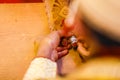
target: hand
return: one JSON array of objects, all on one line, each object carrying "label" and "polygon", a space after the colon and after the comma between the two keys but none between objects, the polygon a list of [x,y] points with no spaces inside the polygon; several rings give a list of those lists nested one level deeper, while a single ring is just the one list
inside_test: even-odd
[{"label": "hand", "polygon": [[78,45],[78,49],[77,49],[80,53],[81,54],[85,56],[89,56],[90,54],[90,52],[88,48],[89,44],[88,46],[88,41],[90,41],[89,38],[89,34],[88,36],[89,32],[88,34],[89,30],[88,31],[82,22],[81,16],[82,17],[80,14],[79,9],[78,11],[79,7],[79,2],[81,1],[77,0],[76,0],[71,3],[68,15],[65,20],[64,23],[64,29],[63,27],[64,31],[69,32],[74,32],[72,33],[76,35],[77,38],[78,36],[78,42],[79,40]]},{"label": "hand", "polygon": [[64,37],[65,32],[64,34],[64,31],[60,30],[61,31],[55,31],[51,33],[46,37],[42,40],[40,42],[39,49],[38,47],[37,57],[42,57],[50,59],[53,61],[55,61],[64,56],[67,55],[68,51],[67,49],[63,49],[59,51],[56,50],[56,49],[58,46],[60,42],[60,39],[63,35]]}]

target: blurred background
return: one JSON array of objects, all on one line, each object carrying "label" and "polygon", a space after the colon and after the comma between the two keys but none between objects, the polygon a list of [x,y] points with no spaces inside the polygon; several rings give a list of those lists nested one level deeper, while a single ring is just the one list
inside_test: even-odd
[{"label": "blurred background", "polygon": [[39,2],[37,3],[42,2],[44,1],[42,0],[0,0],[0,3],[34,3]]}]

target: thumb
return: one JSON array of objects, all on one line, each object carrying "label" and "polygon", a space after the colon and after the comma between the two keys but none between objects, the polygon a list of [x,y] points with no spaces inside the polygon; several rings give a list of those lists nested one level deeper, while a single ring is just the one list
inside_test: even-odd
[{"label": "thumb", "polygon": [[86,48],[82,45],[83,44],[78,42],[78,48],[77,49],[79,52],[80,53],[84,56],[89,56],[90,55],[90,51],[85,49]]}]

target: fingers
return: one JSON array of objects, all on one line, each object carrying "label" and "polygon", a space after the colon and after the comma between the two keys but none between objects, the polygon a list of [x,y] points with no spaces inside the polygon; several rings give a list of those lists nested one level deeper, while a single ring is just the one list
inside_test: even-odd
[{"label": "fingers", "polygon": [[56,50],[58,52],[62,51],[67,49],[67,50],[71,49],[71,47],[73,46],[69,45],[65,47],[57,47]]},{"label": "fingers", "polygon": [[85,56],[89,56],[90,55],[90,51],[85,48],[82,43],[78,43],[78,48],[77,49],[81,54]]},{"label": "fingers", "polygon": [[58,30],[58,32],[61,38],[62,37],[69,37],[73,35],[73,33],[71,32],[65,31],[67,30],[61,29],[63,30]]},{"label": "fingers", "polygon": [[66,47],[57,47],[56,50],[58,52],[62,51],[68,48]]},{"label": "fingers", "polygon": [[41,39],[41,41],[39,45],[40,45],[38,49],[38,45],[35,44],[36,52],[37,52],[37,56],[40,57],[48,58],[54,61],[58,60],[60,58],[68,53],[68,51],[67,49],[66,51],[67,47],[65,47],[62,49],[58,48],[60,49],[58,51],[54,50],[56,49],[56,46],[57,48],[60,42],[60,38],[63,33],[61,33],[58,31],[53,31],[53,32],[48,35],[48,36],[43,39]]},{"label": "fingers", "polygon": [[[69,31],[69,29],[73,29],[75,23],[75,19],[78,12],[79,4],[79,0],[73,0],[72,3],[71,2],[69,9],[70,7],[69,12],[67,18],[65,20],[65,29],[66,27]],[[77,17],[78,17],[78,16],[77,15]]]},{"label": "fingers", "polygon": [[56,61],[64,56],[68,54],[68,50],[67,49],[63,50],[59,52],[55,50],[54,49],[51,55],[51,59],[52,61]]},{"label": "fingers", "polygon": [[58,60],[58,55],[56,50],[53,50],[52,54],[51,55],[51,60],[54,61]]},{"label": "fingers", "polygon": [[58,52],[58,59],[59,59],[68,54],[68,50],[64,50],[60,52]]}]

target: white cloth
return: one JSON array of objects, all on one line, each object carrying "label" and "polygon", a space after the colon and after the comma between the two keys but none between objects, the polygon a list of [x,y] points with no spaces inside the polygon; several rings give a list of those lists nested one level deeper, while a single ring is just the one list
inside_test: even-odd
[{"label": "white cloth", "polygon": [[35,58],[31,63],[23,79],[24,80],[34,80],[43,79],[52,78],[56,77],[57,67],[56,63],[46,58]]}]

